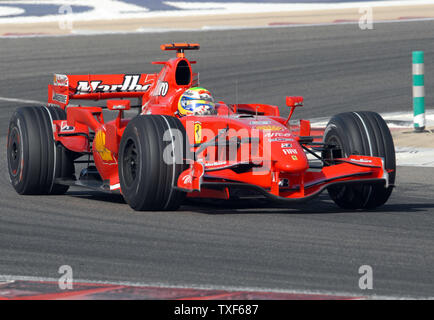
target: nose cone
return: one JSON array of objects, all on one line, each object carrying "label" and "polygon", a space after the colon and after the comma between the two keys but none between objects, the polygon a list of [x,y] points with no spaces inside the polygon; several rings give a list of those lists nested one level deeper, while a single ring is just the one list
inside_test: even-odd
[{"label": "nose cone", "polygon": [[275,168],[279,171],[284,172],[291,172],[296,173],[306,171],[308,168],[308,164],[306,160],[301,158],[302,157],[297,157],[297,159],[293,158],[286,160],[281,161],[277,161],[275,164]]},{"label": "nose cone", "polygon": [[308,169],[308,160],[303,149],[295,141],[290,143],[273,143],[272,148],[273,156],[273,160],[275,160],[275,167],[278,171],[289,172],[300,172],[304,171]]}]

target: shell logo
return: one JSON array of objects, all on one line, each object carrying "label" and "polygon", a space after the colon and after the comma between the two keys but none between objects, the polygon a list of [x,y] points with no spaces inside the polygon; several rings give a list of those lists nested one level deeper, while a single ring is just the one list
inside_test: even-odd
[{"label": "shell logo", "polygon": [[112,161],[115,159],[113,159],[111,151],[105,147],[105,139],[106,135],[104,131],[103,130],[99,130],[96,134],[94,140],[94,145],[95,149],[98,153],[104,162],[105,161]]}]

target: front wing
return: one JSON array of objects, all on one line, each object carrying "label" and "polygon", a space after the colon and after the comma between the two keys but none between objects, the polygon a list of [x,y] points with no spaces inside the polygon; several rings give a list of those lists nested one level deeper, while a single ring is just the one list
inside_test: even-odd
[{"label": "front wing", "polygon": [[345,158],[334,159],[333,164],[325,166],[318,170],[310,170],[300,173],[283,172],[275,171],[272,164],[268,166],[268,171],[263,171],[255,176],[252,172],[237,173],[229,165],[218,170],[207,168],[202,162],[192,162],[189,169],[185,170],[179,177],[176,189],[189,192],[191,197],[229,198],[229,189],[247,189],[277,202],[304,202],[318,195],[328,187],[335,185],[350,184],[383,184],[385,188],[389,188],[389,172],[385,169],[383,158],[354,155]]}]

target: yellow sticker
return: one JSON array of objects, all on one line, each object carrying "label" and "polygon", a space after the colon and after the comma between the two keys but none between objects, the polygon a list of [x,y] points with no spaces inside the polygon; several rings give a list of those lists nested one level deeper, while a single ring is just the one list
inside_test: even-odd
[{"label": "yellow sticker", "polygon": [[293,160],[298,160],[298,157],[294,155],[292,157]]},{"label": "yellow sticker", "polygon": [[105,139],[106,133],[102,130],[100,130],[96,133],[94,141],[95,149],[97,151],[101,157],[103,161],[113,161],[113,159],[111,151],[106,148],[105,145]]},{"label": "yellow sticker", "polygon": [[195,140],[194,138],[195,144],[200,143],[201,143],[202,139],[202,127],[200,122],[196,122],[194,125],[194,134]]},{"label": "yellow sticker", "polygon": [[275,125],[261,125],[259,126],[255,126],[255,129],[262,130],[278,131],[282,131],[283,129],[282,127]]}]

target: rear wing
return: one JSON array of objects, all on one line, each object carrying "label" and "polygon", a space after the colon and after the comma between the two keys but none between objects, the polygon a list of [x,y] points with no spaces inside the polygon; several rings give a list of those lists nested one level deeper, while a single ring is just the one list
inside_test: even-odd
[{"label": "rear wing", "polygon": [[64,109],[71,99],[86,99],[95,100],[117,98],[132,98],[137,97],[142,98],[146,98],[157,81],[158,74],[123,74],[101,75],[71,75],[55,74],[53,84],[48,86],[48,103],[58,105]]}]

